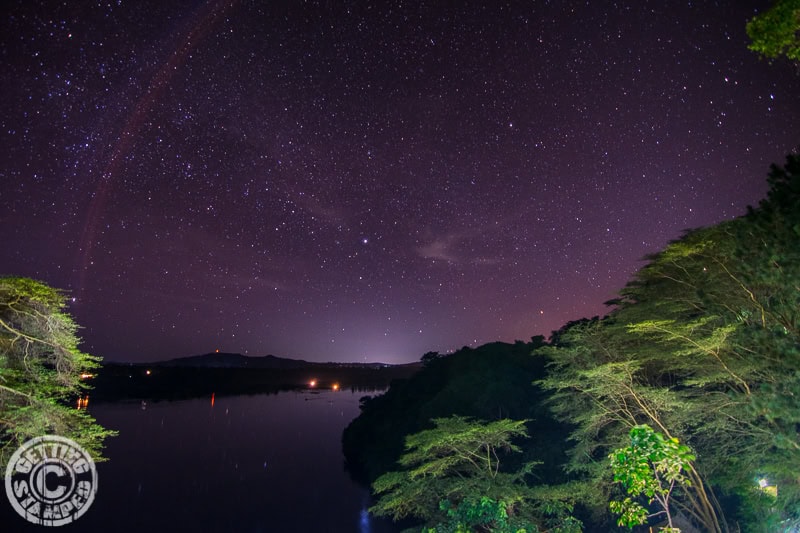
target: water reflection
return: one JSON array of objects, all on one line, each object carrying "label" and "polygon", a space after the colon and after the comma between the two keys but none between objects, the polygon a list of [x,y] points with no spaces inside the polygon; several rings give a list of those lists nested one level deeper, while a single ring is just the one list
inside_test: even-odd
[{"label": "water reflection", "polygon": [[[359,393],[318,389],[269,395],[207,397],[182,401],[91,405],[91,413],[105,426],[119,430],[120,436],[109,440],[105,454],[111,461],[98,464],[99,488],[93,507],[75,524],[59,528],[64,532],[218,531],[291,533],[312,531],[390,533],[398,530],[390,524],[372,519],[365,510],[369,505],[368,492],[353,483],[343,468],[341,431],[358,413]],[[3,497],[0,524],[14,524],[13,531],[40,531],[15,515]]]},{"label": "water reflection", "polygon": [[86,396],[80,397],[77,400],[76,409],[79,410],[84,410],[88,408],[89,402],[89,395],[84,395]]}]

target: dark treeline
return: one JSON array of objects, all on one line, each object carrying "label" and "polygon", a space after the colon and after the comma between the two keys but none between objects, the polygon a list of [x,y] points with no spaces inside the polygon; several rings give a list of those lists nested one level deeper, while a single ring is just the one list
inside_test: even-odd
[{"label": "dark treeline", "polygon": [[[395,382],[384,396],[364,400],[361,415],[344,431],[343,442],[348,466],[357,478],[372,485],[379,499],[372,512],[432,528],[425,531],[607,531],[638,524],[667,531],[753,532],[796,531],[800,524],[800,156],[789,156],[784,167],[772,166],[767,198],[739,218],[689,232],[652,257],[610,304],[612,311],[605,317],[572,321],[543,342],[489,345],[444,356],[425,354],[426,367],[411,379]],[[527,420],[524,436],[512,420]]]},{"label": "dark treeline", "polygon": [[467,347],[448,355],[429,353],[423,359],[425,366],[421,371],[406,379],[394,381],[386,393],[375,397],[365,396],[361,402],[361,415],[346,428],[343,435],[343,447],[350,471],[360,482],[371,483],[382,474],[393,468],[404,449],[405,436],[430,427],[433,418],[461,415],[487,420],[507,418],[529,420],[529,426],[544,450],[553,454],[549,462],[549,474],[558,475],[558,471],[551,466],[564,462],[563,445],[558,453],[546,448],[549,441],[563,441],[566,435],[563,425],[555,421],[543,402],[543,391],[531,382],[544,378],[544,360],[530,357],[531,351],[543,345],[545,339],[538,337],[527,343],[518,340],[515,344],[496,342],[473,349]]}]

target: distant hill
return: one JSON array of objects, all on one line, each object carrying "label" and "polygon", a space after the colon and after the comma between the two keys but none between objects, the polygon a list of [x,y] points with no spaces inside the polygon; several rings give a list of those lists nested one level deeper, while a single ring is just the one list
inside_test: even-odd
[{"label": "distant hill", "polygon": [[300,368],[313,364],[303,360],[298,360],[267,355],[260,357],[251,357],[236,353],[223,353],[217,352],[178,358],[149,364],[153,366],[207,368],[256,368],[260,369],[279,368]]},{"label": "distant hill", "polygon": [[195,368],[239,368],[262,369],[293,369],[324,366],[335,367],[360,368],[384,368],[390,366],[397,366],[383,363],[341,363],[329,362],[325,363],[311,362],[305,360],[286,358],[269,355],[257,357],[247,356],[237,353],[214,352],[210,353],[179,358],[160,362],[148,363],[149,366]]}]

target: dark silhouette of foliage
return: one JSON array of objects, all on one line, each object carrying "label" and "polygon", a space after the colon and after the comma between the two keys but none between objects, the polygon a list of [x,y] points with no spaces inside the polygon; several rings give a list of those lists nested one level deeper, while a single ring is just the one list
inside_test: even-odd
[{"label": "dark silhouette of foliage", "polygon": [[[544,337],[533,337],[531,342],[491,343],[475,349],[464,348],[452,354],[435,358],[410,379],[394,381],[386,393],[377,397],[362,398],[362,412],[343,433],[343,445],[350,473],[363,484],[370,484],[383,474],[398,470],[406,437],[433,428],[433,419],[457,416],[483,419],[488,424],[505,419],[527,419],[526,428],[531,438],[517,442],[522,453],[507,455],[503,460],[504,472],[510,473],[522,471],[526,464],[538,463],[527,479],[525,513],[550,531],[574,531],[580,522],[572,517],[576,502],[587,497],[578,486],[568,485],[562,466],[566,459],[564,441],[568,433],[568,425],[555,421],[543,401],[545,393],[531,382],[543,377],[546,360],[530,356],[531,351],[544,344]],[[455,502],[445,511],[453,516],[439,524],[437,530],[446,531],[465,513],[482,513],[481,498],[488,497],[499,506],[499,499],[475,491],[460,504]],[[445,496],[430,485],[430,504],[437,505]],[[548,490],[548,484],[558,485],[557,490]],[[510,516],[508,524],[518,524],[517,520]]]},{"label": "dark silhouette of foliage", "polygon": [[[563,426],[553,420],[548,411],[541,403],[541,390],[530,385],[532,381],[541,377],[544,369],[544,361],[530,357],[531,350],[540,345],[542,339],[538,338],[533,342],[510,344],[497,342],[474,349],[464,348],[452,354],[431,359],[426,366],[409,379],[393,381],[389,390],[383,395],[362,399],[362,413],[343,432],[343,446],[349,469],[354,476],[365,484],[371,484],[379,475],[394,469],[397,461],[403,453],[405,437],[431,427],[431,419],[458,415],[493,420],[507,418],[531,420],[530,425],[544,451],[551,441],[559,442],[563,437]],[[551,450],[552,457],[547,457],[551,466],[545,466],[542,475],[559,476],[560,472],[555,466],[564,459],[561,450]]]},{"label": "dark silhouette of foliage", "polygon": [[426,365],[438,358],[442,357],[442,355],[438,352],[434,351],[430,351],[426,353],[420,359],[422,363]]}]

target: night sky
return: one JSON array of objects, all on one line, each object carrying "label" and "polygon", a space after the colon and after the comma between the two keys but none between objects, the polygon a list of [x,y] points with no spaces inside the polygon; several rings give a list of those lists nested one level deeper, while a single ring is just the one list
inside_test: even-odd
[{"label": "night sky", "polygon": [[764,196],[769,163],[781,163],[800,140],[800,74],[788,62],[770,64],[746,49],[745,22],[770,2],[643,1],[463,2],[345,2],[171,1],[33,2],[4,2],[0,43],[2,86],[0,114],[0,274],[28,276],[70,291],[85,350],[111,361],[150,361],[218,350],[324,361],[413,361],[424,353],[548,334],[569,320],[605,313],[604,305],[642,264],[641,259],[692,228],[735,217]]}]

